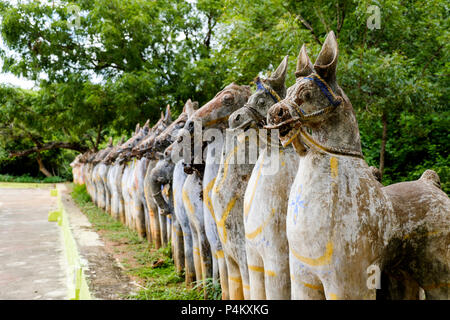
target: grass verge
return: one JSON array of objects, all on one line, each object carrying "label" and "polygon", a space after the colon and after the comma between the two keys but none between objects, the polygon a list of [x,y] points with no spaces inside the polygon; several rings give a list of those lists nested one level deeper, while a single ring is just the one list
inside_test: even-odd
[{"label": "grass verge", "polygon": [[46,177],[45,178],[33,177],[28,175],[16,176],[5,174],[0,174],[0,182],[4,182],[25,183],[57,183],[66,182],[67,180],[62,178],[58,176]]},{"label": "grass verge", "polygon": [[[138,279],[138,282],[142,284],[142,289],[135,294],[125,297],[129,299],[146,300],[200,300],[204,299],[204,294],[199,285],[195,285],[194,288],[186,288],[184,281],[184,275],[177,272],[171,257],[171,248],[170,243],[167,247],[157,250],[145,240],[140,240],[136,232],[129,229],[93,204],[86,190],[85,186],[74,185],[72,194],[72,197],[81,210],[87,217],[93,226],[107,241],[110,241],[122,249],[116,249],[122,264],[129,275]],[[213,283],[211,279],[208,279],[205,286],[207,294],[207,299],[221,299],[220,285]]]}]

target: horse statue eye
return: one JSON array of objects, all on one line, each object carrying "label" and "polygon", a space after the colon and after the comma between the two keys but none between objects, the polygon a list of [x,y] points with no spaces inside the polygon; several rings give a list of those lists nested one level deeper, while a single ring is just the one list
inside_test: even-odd
[{"label": "horse statue eye", "polygon": [[230,104],[234,102],[234,97],[230,94],[225,94],[222,99],[225,104]]},{"label": "horse statue eye", "polygon": [[311,92],[308,90],[309,91],[305,91],[302,95],[303,100],[310,100],[312,96]]},{"label": "horse statue eye", "polygon": [[265,100],[263,98],[259,98],[261,99],[258,99],[258,105],[262,106],[263,105],[265,104]]}]

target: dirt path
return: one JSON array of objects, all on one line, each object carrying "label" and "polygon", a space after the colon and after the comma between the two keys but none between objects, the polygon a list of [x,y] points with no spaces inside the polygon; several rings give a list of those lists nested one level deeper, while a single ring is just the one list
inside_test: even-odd
[{"label": "dirt path", "polygon": [[[56,222],[48,222],[48,212],[58,209],[56,199],[50,195],[50,190],[56,185],[40,186],[23,186],[19,184],[0,184],[0,300],[22,300],[67,299],[68,288],[67,265],[65,261],[64,248],[61,229]],[[56,186],[62,194],[62,200],[70,222],[70,226],[85,268],[85,273],[91,293],[94,299],[124,299],[138,289],[132,279],[124,273],[116,259],[89,222],[85,215],[81,212],[72,199],[68,185],[60,184]]]},{"label": "dirt path", "polygon": [[66,299],[67,292],[66,271],[61,231],[57,224],[48,222],[48,212],[57,208],[55,197],[50,196],[50,188],[6,188],[0,186],[0,299],[24,299],[28,300],[35,299]]},{"label": "dirt path", "polygon": [[109,249],[99,235],[93,228],[86,216],[82,213],[71,197],[69,185],[60,184],[58,187],[62,194],[62,200],[69,218],[71,229],[77,244],[80,255],[85,261],[86,268],[85,273],[91,293],[95,299],[109,300],[112,299],[116,300],[125,298],[137,290],[138,288],[130,277],[125,274],[121,268],[118,261],[111,253]]}]

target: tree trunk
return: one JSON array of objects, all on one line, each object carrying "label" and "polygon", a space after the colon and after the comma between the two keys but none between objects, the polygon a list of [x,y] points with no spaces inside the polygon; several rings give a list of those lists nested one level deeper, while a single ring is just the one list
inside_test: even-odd
[{"label": "tree trunk", "polygon": [[39,170],[47,177],[51,177],[52,175],[45,167],[39,153],[37,153],[37,157],[36,158],[39,165]]},{"label": "tree trunk", "polygon": [[101,134],[103,127],[101,123],[98,128],[97,136],[94,148],[94,152],[97,152],[98,151],[98,147],[102,138]]},{"label": "tree trunk", "polygon": [[381,178],[380,177],[380,182],[382,181],[383,177],[384,168],[385,160],[385,152],[387,137],[387,118],[385,113],[383,113],[382,118],[383,129],[382,134],[381,142],[380,155],[379,167]]},{"label": "tree trunk", "polygon": [[42,145],[40,144],[32,148],[26,150],[16,151],[11,151],[9,155],[9,157],[21,157],[26,156],[33,153],[38,153],[42,151],[49,150],[58,149],[60,148],[74,150],[82,153],[88,150],[89,149],[85,146],[78,143],[60,142],[50,142]]}]

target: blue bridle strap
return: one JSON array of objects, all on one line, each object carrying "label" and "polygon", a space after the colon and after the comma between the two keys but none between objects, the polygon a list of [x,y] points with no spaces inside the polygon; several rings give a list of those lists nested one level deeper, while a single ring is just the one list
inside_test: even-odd
[{"label": "blue bridle strap", "polygon": [[342,100],[337,98],[333,91],[329,86],[318,74],[314,73],[303,79],[308,79],[314,81],[315,84],[319,87],[322,92],[327,98],[332,105],[336,107],[340,105],[342,101]]},{"label": "blue bridle strap", "polygon": [[281,99],[277,93],[272,89],[264,84],[258,77],[255,82],[256,85],[258,90],[262,90],[269,94],[270,96],[274,101],[276,103],[281,101]]}]

